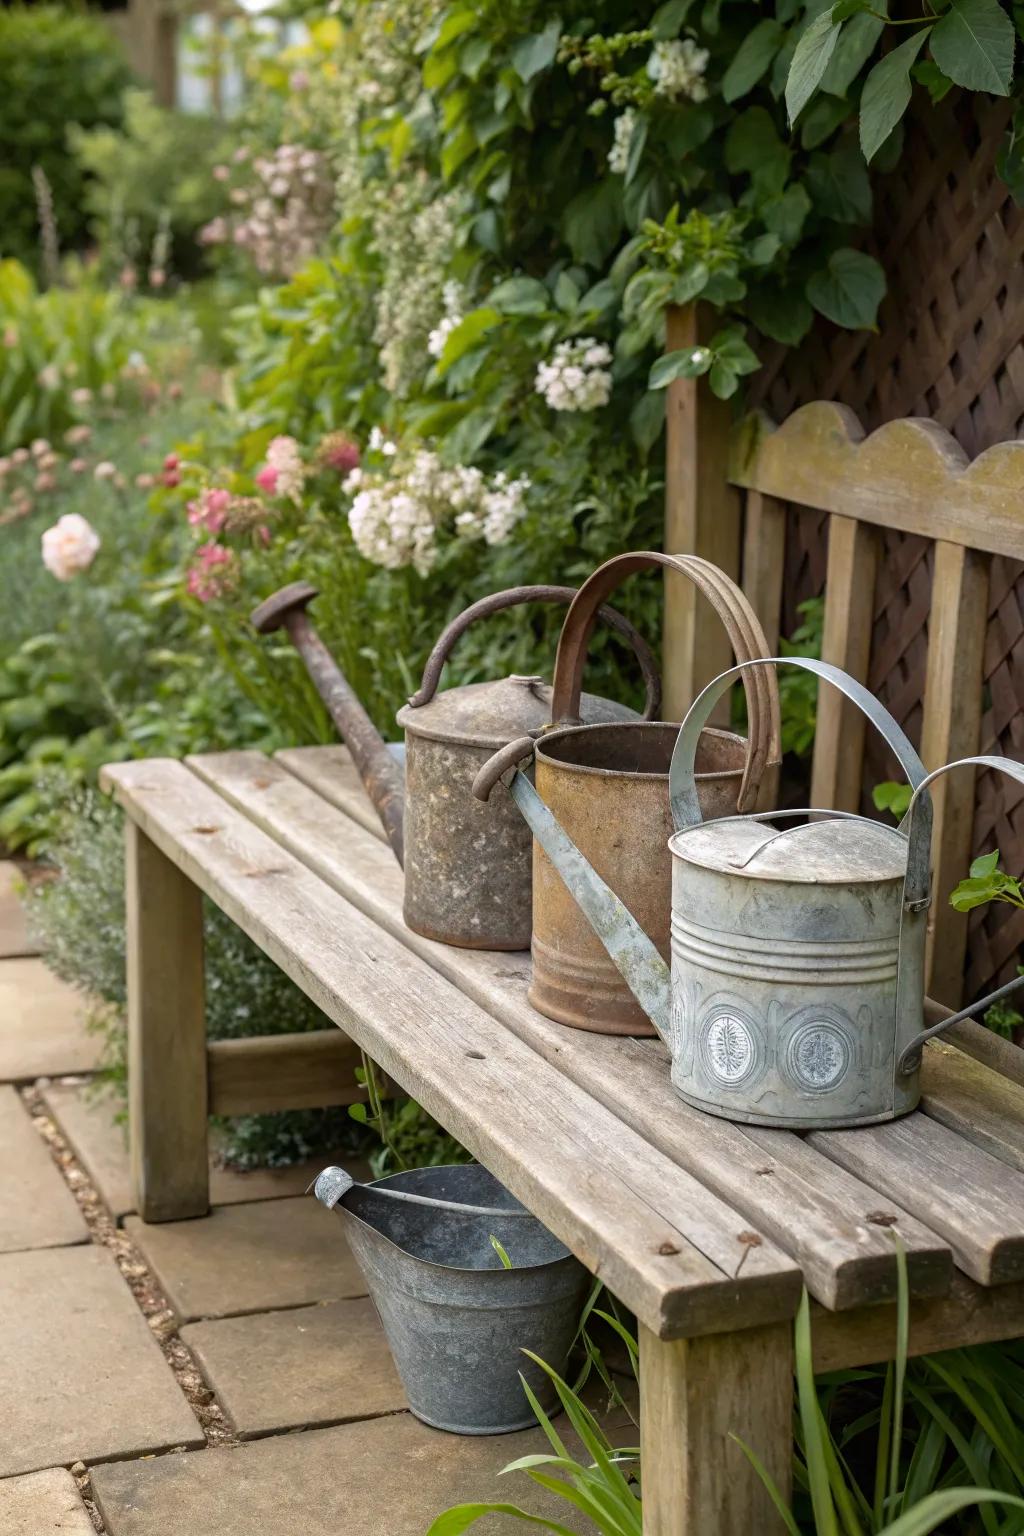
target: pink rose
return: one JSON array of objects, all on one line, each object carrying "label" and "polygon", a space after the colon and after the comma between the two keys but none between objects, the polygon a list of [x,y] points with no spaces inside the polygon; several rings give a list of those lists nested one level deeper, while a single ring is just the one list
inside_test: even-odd
[{"label": "pink rose", "polygon": [[54,525],[42,534],[42,560],[47,569],[60,581],[68,581],[77,573],[88,568],[93,561],[101,543],[99,536],[85,518],[77,513],[63,515]]},{"label": "pink rose", "polygon": [[256,484],[265,492],[270,495],[275,494],[279,474],[279,470],[270,464],[265,464],[258,472],[255,477]]},{"label": "pink rose", "polygon": [[166,455],[163,462],[163,468],[166,470],[177,470],[180,466],[180,456],[176,453],[171,452]]}]

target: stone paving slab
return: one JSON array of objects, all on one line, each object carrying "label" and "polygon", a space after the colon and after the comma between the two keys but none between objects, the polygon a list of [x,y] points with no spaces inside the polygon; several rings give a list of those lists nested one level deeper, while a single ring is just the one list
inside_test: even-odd
[{"label": "stone paving slab", "polygon": [[54,1532],[64,1536],[94,1536],[94,1527],[81,1499],[74,1479],[66,1468],[54,1468],[0,1481],[0,1531],[5,1536],[50,1536]]},{"label": "stone paving slab", "polygon": [[[134,1211],[135,1203],[131,1192],[126,1127],[115,1122],[117,1106],[110,1094],[98,1094],[84,1084],[51,1083],[42,1093],[47,1107],[111,1213],[118,1219]],[[214,1206],[298,1196],[303,1193],[322,1168],[335,1161],[342,1161],[359,1178],[364,1174],[346,1153],[324,1153],[311,1160],[280,1169],[258,1169],[244,1172],[211,1164],[211,1202]]]},{"label": "stone paving slab", "polygon": [[215,1208],[207,1218],[148,1225],[135,1216],[128,1217],[124,1228],[150,1264],[180,1321],[253,1313],[366,1295],[366,1286],[344,1238],[338,1214],[325,1210],[311,1195]]},{"label": "stone paving slab", "polygon": [[16,890],[22,881],[21,871],[12,860],[0,861],[0,958],[35,955],[38,951],[37,946],[29,935],[24,910]]},{"label": "stone paving slab", "polygon": [[0,1400],[0,1477],[42,1469],[61,1463],[138,1455],[180,1445],[202,1445],[204,1440],[198,1424],[108,1251],[91,1246],[0,1255],[0,1358],[4,1390]]},{"label": "stone paving slab", "polygon": [[81,994],[53,975],[39,958],[0,959],[0,1082],[91,1071],[99,1065],[102,1047],[100,1038],[87,1032],[84,1025],[85,1004]]},{"label": "stone paving slab", "polygon": [[88,1231],[75,1200],[50,1156],[47,1147],[36,1131],[16,1089],[0,1085],[0,1252],[55,1247],[85,1242],[88,1238]]},{"label": "stone paving slab", "polygon": [[191,1324],[181,1331],[236,1432],[246,1437],[295,1428],[372,1418],[406,1409],[407,1401],[372,1303],[366,1298],[279,1312]]},{"label": "stone paving slab", "polygon": [[[523,1475],[497,1476],[512,1459],[548,1448],[539,1430],[498,1437],[459,1437],[426,1428],[408,1413],[361,1423],[256,1441],[240,1447],[106,1465],[93,1471],[93,1493],[111,1536],[170,1536],[171,1532],[191,1531],[232,1536],[423,1536],[434,1518],[451,1505],[472,1500],[521,1500],[530,1511],[554,1516],[575,1533],[594,1529],[571,1506],[544,1493]],[[473,1536],[501,1536],[521,1527],[503,1516],[488,1517],[473,1527]]]}]

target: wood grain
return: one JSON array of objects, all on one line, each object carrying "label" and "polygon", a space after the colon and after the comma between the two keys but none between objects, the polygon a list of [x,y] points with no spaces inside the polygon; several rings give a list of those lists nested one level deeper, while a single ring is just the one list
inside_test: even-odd
[{"label": "wood grain", "polygon": [[[829,1306],[846,1307],[893,1298],[896,1282],[895,1258],[889,1234],[873,1220],[881,1205],[877,1192],[811,1150],[794,1134],[755,1132],[705,1115],[681,1102],[669,1082],[667,1053],[659,1041],[616,1040],[567,1029],[540,1016],[528,1003],[529,964],[527,955],[492,955],[436,944],[407,930],[402,920],[402,879],[390,852],[283,770],[284,753],[271,764],[259,753],[226,753],[190,759],[190,767],[415,954],[420,955],[545,1058],[745,1217],[751,1231],[770,1237],[799,1261],[811,1292]],[[887,1217],[895,1218],[907,1253],[912,1292],[937,1295],[948,1287],[953,1263],[948,1245],[909,1215],[900,1203],[884,1202]],[[307,752],[297,767],[315,785],[341,801],[334,765],[337,748]]]},{"label": "wood grain", "polygon": [[793,1350],[791,1327],[780,1325],[702,1339],[665,1342],[640,1329],[640,1390],[644,1536],[755,1536],[767,1536],[784,1528],[765,1487],[733,1436],[743,1440],[760,1458],[786,1500],[789,1496],[792,1454]]},{"label": "wood grain", "polygon": [[995,1285],[1024,1279],[1024,1176],[926,1115],[915,1113],[898,1121],[855,1130],[814,1132],[807,1138],[810,1144],[906,1207],[951,1245],[959,1268],[983,1285]]},{"label": "wood grain", "polygon": [[960,544],[979,551],[1019,560],[1024,544],[1024,441],[998,443],[972,461],[944,429],[931,419],[911,418],[889,421],[866,438],[854,413],[844,406],[822,401],[801,407],[776,430],[766,418],[747,419],[733,432],[729,471],[732,484],[878,526]]},{"label": "wood grain", "polygon": [[201,892],[141,829],[129,820],[125,828],[126,874],[126,957],[128,1013],[128,1078],[131,1177],[136,1209],[145,1222],[160,1222],[205,1215],[209,1207],[206,1051]]},{"label": "wood grain", "polygon": [[[921,758],[929,771],[979,751],[984,653],[987,618],[989,558],[965,547],[939,539],[935,548],[921,742]],[[948,897],[954,886],[967,875],[971,856],[974,815],[975,770],[962,769],[938,779],[930,790],[934,803],[932,908],[930,914],[926,971],[929,996],[956,1009],[961,1002],[968,919],[950,907]]]},{"label": "wood grain", "polygon": [[354,1076],[361,1061],[359,1048],[336,1029],[296,1034],[215,1041],[208,1046],[209,1114],[226,1116],[307,1108],[315,1108],[364,1102],[367,1095]]},{"label": "wood grain", "polygon": [[747,493],[745,505],[742,577],[742,587],[763,626],[770,655],[777,655],[782,603],[785,561],[786,515],[785,503],[752,489]]},{"label": "wood grain", "polygon": [[[671,553],[695,554],[708,559],[736,580],[739,576],[741,508],[739,495],[722,472],[727,459],[731,417],[730,405],[712,395],[706,379],[680,379],[668,386],[666,410],[666,509],[664,549]],[[670,575],[666,579],[663,642],[663,719],[679,721],[702,686],[732,665],[732,654],[722,624],[709,616],[693,586]],[[670,351],[696,345],[710,321],[698,305],[667,310],[666,349]],[[728,723],[727,702],[715,715],[714,723]]]},{"label": "wood grain", "polygon": [[1024,1172],[1024,1087],[1010,1081],[939,1038],[929,1044],[922,1063],[922,1108],[933,1118],[999,1160]]},{"label": "wood grain", "polygon": [[[916,1302],[910,1312],[909,1352],[914,1356],[972,1345],[1019,1337],[1024,1326],[1024,1282],[984,1288],[957,1271],[949,1296]],[[812,1306],[812,1342],[815,1371],[830,1371],[874,1363],[894,1357],[896,1338],[896,1308],[889,1306],[867,1308],[839,1315],[818,1306]]]},{"label": "wood grain", "polygon": [[506,1184],[658,1335],[668,1337],[747,1327],[793,1315],[800,1289],[799,1268],[766,1238],[752,1247],[744,1224],[735,1212],[613,1115],[318,877],[176,761],[153,759],[107,767],[102,778],[147,836],[272,958],[319,1007]]},{"label": "wood grain", "polygon": [[[850,518],[834,515],[830,520],[822,657],[862,682],[866,681],[870,657],[874,589],[878,555],[877,531]],[[828,683],[819,682],[810,804],[817,807],[854,811],[859,810],[866,720],[862,712]]]}]

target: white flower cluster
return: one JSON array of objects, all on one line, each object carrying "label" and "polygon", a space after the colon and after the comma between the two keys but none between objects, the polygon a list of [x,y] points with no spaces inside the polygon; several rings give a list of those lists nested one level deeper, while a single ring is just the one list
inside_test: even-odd
[{"label": "white flower cluster", "polygon": [[608,346],[589,337],[558,343],[550,360],[539,365],[537,369],[535,387],[552,409],[560,411],[585,412],[600,408],[608,403],[612,389],[612,377],[608,368],[613,358]]},{"label": "white flower cluster", "polygon": [[674,100],[683,95],[696,103],[707,99],[708,91],[704,76],[709,56],[707,49],[700,49],[694,40],[687,38],[655,43],[647,65],[647,73],[655,83],[655,93]]},{"label": "white flower cluster", "polygon": [[266,463],[275,473],[274,494],[287,497],[298,504],[302,490],[306,472],[297,440],[289,435],[280,435],[271,440],[266,451]]},{"label": "white flower cluster", "polygon": [[430,331],[427,341],[427,349],[432,357],[439,358],[442,354],[448,338],[461,322],[465,303],[465,294],[461,284],[453,281],[445,282],[442,294],[444,312],[436,327]]},{"label": "white flower cluster", "polygon": [[634,109],[628,108],[614,120],[614,142],[608,156],[608,166],[611,173],[624,174],[627,168],[632,144],[637,125],[638,115]]},{"label": "white flower cluster", "polygon": [[525,478],[513,480],[501,472],[489,480],[478,468],[463,465],[445,466],[434,451],[420,448],[390,479],[358,468],[347,477],[344,489],[354,495],[348,521],[357,548],[367,559],[392,570],[411,565],[421,576],[429,573],[438,554],[437,535],[448,523],[461,538],[482,539],[490,545],[503,543],[525,512],[525,496],[531,483]]},{"label": "white flower cluster", "polygon": [[[317,252],[333,218],[334,190],[326,161],[320,151],[285,142],[270,155],[254,159],[252,167],[254,178],[230,189],[234,213],[213,219],[200,233],[201,240],[208,244],[233,243],[248,253],[258,271],[269,276],[290,276]],[[217,167],[214,173],[219,181],[231,174],[227,167]]]}]

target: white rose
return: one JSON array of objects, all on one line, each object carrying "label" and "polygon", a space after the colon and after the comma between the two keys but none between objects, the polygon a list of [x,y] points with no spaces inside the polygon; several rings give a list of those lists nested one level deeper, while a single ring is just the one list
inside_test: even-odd
[{"label": "white rose", "polygon": [[68,581],[77,573],[86,569],[92,564],[102,541],[87,520],[78,513],[64,514],[57,523],[43,533],[41,541],[43,564],[59,581]]}]

